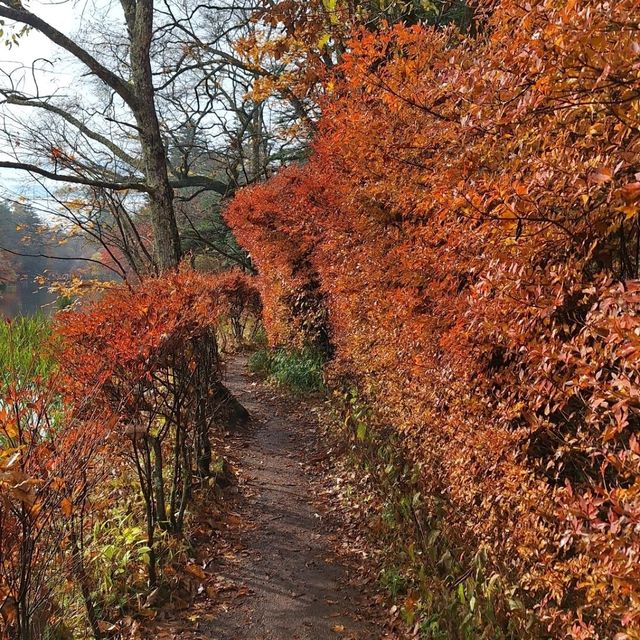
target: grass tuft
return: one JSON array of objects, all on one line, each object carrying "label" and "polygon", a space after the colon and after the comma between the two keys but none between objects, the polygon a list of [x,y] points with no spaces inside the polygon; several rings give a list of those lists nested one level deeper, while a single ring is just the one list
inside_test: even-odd
[{"label": "grass tuft", "polygon": [[30,316],[20,316],[13,320],[0,321],[0,386],[4,387],[11,382],[26,382],[37,378],[46,379],[50,376],[55,366],[55,362],[49,343],[51,332],[50,321],[41,314]]},{"label": "grass tuft", "polygon": [[323,357],[312,349],[306,348],[301,350],[289,351],[282,349],[271,350],[265,349],[258,350],[250,357],[249,366],[251,371],[273,382],[277,385],[299,393],[309,393],[324,390],[323,375]]}]

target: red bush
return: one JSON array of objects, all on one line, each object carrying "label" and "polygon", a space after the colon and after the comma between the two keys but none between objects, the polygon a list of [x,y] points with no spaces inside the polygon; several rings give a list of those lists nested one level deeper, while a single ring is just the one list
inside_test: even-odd
[{"label": "red bush", "polygon": [[125,453],[133,461],[146,511],[147,543],[151,551],[149,578],[151,585],[156,582],[156,554],[154,544],[157,529],[174,533],[181,532],[195,477],[209,477],[212,458],[211,432],[220,410],[219,404],[228,398],[221,385],[221,362],[218,347],[218,332],[223,321],[236,318],[246,310],[257,310],[257,293],[242,274],[206,275],[185,269],[145,280],[134,289],[123,286],[108,291],[101,299],[82,310],[60,313],[54,331],[61,342],[60,357],[64,364],[62,388],[70,404],[77,404],[90,393],[112,412],[119,422],[118,454]]},{"label": "red bush", "polygon": [[[144,280],[137,288],[115,287],[80,311],[63,311],[56,316],[50,348],[57,358],[56,372],[42,376],[8,371],[3,379],[0,421],[0,635],[12,638],[39,638],[50,632],[68,633],[62,626],[57,631],[55,601],[66,585],[77,584],[94,636],[100,636],[98,615],[110,614],[94,581],[90,552],[94,519],[118,509],[120,500],[137,525],[146,521],[149,583],[155,586],[162,550],[157,530],[176,536],[181,533],[187,508],[198,486],[212,474],[212,437],[216,424],[224,419],[220,405],[231,399],[221,383],[221,356],[218,350],[218,334],[227,322],[246,323],[246,315],[259,312],[259,296],[248,279],[236,271],[218,276],[183,270]],[[139,497],[131,494],[131,479],[138,476]],[[118,490],[109,492],[102,484],[118,483]]]},{"label": "red bush", "polygon": [[502,0],[482,34],[466,38],[452,30],[396,27],[381,33],[361,32],[352,42],[323,115],[313,157],[305,167],[289,169],[265,184],[240,193],[226,215],[258,266],[267,327],[274,342],[304,339],[304,325],[288,303],[291,293],[312,285],[328,310],[330,336],[337,353],[333,368],[356,379],[384,424],[393,424],[424,471],[422,481],[450,541],[467,559],[479,548],[488,548],[491,567],[519,583],[522,599],[554,637],[640,637],[638,449],[640,298],[638,293],[640,104],[636,2],[534,0],[526,8],[513,0]]}]

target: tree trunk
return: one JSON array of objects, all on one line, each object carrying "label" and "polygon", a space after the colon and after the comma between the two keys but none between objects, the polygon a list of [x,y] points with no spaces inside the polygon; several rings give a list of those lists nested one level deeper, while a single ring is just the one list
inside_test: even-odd
[{"label": "tree trunk", "polygon": [[170,523],[167,517],[164,482],[162,445],[159,439],[153,436],[147,436],[149,442],[150,448],[153,453],[153,483],[152,496],[155,492],[155,503],[156,519],[159,527],[164,531],[170,529]]},{"label": "tree trunk", "polygon": [[127,23],[130,41],[131,82],[134,95],[134,103],[131,107],[139,130],[139,136],[145,168],[146,181],[149,188],[149,206],[154,233],[156,260],[160,270],[175,268],[178,264],[181,257],[181,249],[173,201],[173,190],[170,184],[167,167],[165,146],[162,137],[155,104],[155,95],[150,57],[150,49],[153,31],[153,0],[121,0]]},{"label": "tree trunk", "polygon": [[182,255],[173,202],[173,191],[168,175],[165,146],[162,137],[156,109],[150,54],[153,29],[154,0],[120,0],[126,18],[130,47],[130,80],[124,79],[102,64],[88,52],[67,36],[14,0],[0,0],[0,18],[6,18],[29,26],[41,32],[50,40],[70,53],[83,63],[104,83],[118,94],[131,110],[136,122],[144,164],[145,180],[144,185],[137,182],[128,184],[105,182],[93,179],[89,176],[60,175],[55,171],[48,171],[33,164],[0,161],[1,166],[31,171],[52,179],[107,188],[135,188],[147,193],[154,235],[156,259],[159,270],[176,268]]}]

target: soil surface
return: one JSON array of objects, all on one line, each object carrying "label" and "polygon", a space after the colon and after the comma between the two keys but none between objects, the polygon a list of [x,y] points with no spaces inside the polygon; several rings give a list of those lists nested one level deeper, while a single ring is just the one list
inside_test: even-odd
[{"label": "soil surface", "polygon": [[251,414],[251,424],[245,429],[231,434],[226,438],[238,484],[227,491],[233,495],[234,519],[239,524],[223,534],[232,551],[214,559],[207,570],[218,575],[221,582],[234,585],[234,597],[226,605],[217,608],[217,615],[198,626],[201,636],[218,640],[322,640],[326,639],[377,640],[384,637],[383,622],[372,620],[372,615],[383,613],[363,589],[356,586],[355,575],[334,552],[342,539],[340,530],[330,512],[322,508],[322,477],[316,462],[323,457],[315,426],[316,418],[310,404],[286,402],[273,389],[247,374],[245,358],[237,358],[230,363],[225,384]]}]

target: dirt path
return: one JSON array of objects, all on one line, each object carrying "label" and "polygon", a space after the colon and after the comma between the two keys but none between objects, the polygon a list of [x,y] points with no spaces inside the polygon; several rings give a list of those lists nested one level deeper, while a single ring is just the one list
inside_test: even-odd
[{"label": "dirt path", "polygon": [[234,552],[217,559],[210,568],[236,589],[236,595],[231,603],[219,609],[217,617],[200,627],[200,633],[215,640],[322,640],[327,639],[378,640],[384,636],[380,626],[370,621],[370,600],[350,584],[348,570],[341,565],[331,549],[339,534],[318,507],[319,481],[308,465],[318,454],[313,415],[306,409],[287,406],[269,388],[247,376],[245,359],[237,359],[229,365],[226,385],[252,414],[252,424],[245,432],[231,435],[230,450],[234,452],[238,482],[235,506],[239,527],[224,534],[227,539],[230,535]]}]

